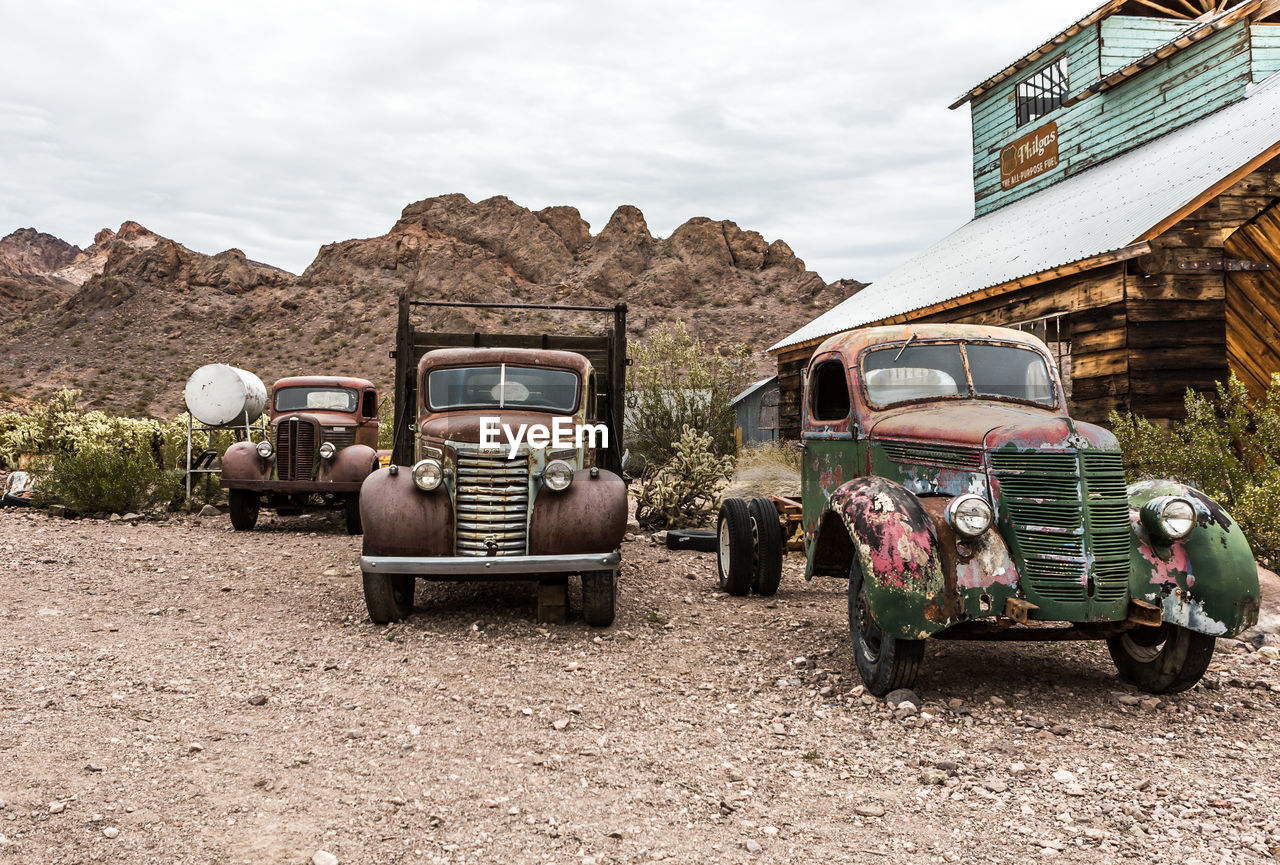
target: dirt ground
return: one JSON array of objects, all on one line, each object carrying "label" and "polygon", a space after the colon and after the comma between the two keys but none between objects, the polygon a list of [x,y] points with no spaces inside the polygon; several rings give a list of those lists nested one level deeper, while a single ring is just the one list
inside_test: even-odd
[{"label": "dirt ground", "polygon": [[669,552],[641,537],[625,545],[618,623],[609,630],[536,624],[532,584],[424,584],[412,620],[388,629],[367,621],[356,564],[360,543],[323,518],[268,518],[254,534],[234,534],[225,517],[150,523],[63,520],[9,509],[0,513],[0,863],[333,863],[376,863],[855,862],[862,863],[1025,862],[1054,857],[1066,862],[1250,863],[1280,855],[1280,773],[1275,726],[1280,687],[1274,652],[1223,640],[1206,682],[1184,696],[1148,701],[1117,682],[1104,646],[930,643],[915,715],[862,695],[848,649],[844,584],[803,581],[794,560],[775,599],[731,599],[716,591],[711,555]]}]

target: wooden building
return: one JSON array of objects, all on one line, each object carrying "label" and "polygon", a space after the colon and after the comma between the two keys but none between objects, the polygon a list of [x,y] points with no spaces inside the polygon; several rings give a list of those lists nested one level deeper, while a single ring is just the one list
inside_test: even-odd
[{"label": "wooden building", "polygon": [[755,382],[732,399],[730,404],[735,412],[735,437],[739,447],[777,440],[779,421],[779,379],[775,376]]},{"label": "wooden building", "polygon": [[1057,354],[1076,417],[1103,422],[1112,409],[1131,410],[1157,419],[1180,417],[1186,387],[1207,391],[1233,371],[1257,394],[1280,366],[1280,88],[1280,0],[1112,0],[961,96],[951,107],[971,105],[975,219],[770,349],[779,362],[781,436],[798,435],[802,373],[813,350],[826,336],[856,327],[907,322],[963,322],[1035,329]]}]

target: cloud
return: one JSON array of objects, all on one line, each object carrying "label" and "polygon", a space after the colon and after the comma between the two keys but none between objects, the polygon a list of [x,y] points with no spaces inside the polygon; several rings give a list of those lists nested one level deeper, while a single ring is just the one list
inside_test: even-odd
[{"label": "cloud", "polygon": [[573,203],[598,231],[620,203],[639,205],[655,233],[666,234],[693,215],[727,218],[787,243],[825,278],[874,278],[972,216],[968,112],[945,110],[953,97],[1090,9],[1088,2],[1031,5],[1005,0],[972,5],[922,0],[911,6],[838,2],[549,2],[328,4],[231,0],[215,5],[31,4],[8,16],[0,47],[12,70],[0,85],[0,148],[8,163],[0,181],[0,232],[28,224],[84,245],[98,228],[133,219],[204,252],[239,246],[251,257],[300,272],[325,242],[384,233],[407,202],[458,190],[475,199],[501,193],[528,207]]}]

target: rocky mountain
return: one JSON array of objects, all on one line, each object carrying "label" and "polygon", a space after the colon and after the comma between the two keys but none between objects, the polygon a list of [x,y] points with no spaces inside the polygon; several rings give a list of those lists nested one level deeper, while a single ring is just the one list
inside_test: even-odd
[{"label": "rocky mountain", "polygon": [[[770,241],[729,221],[692,218],[666,238],[653,237],[639,209],[622,205],[597,235],[574,207],[556,206],[534,212],[500,196],[475,203],[456,193],[409,204],[386,235],[325,245],[300,277],[248,259],[236,248],[207,256],[128,221],[116,233],[104,228],[84,250],[29,228],[0,239],[0,396],[12,401],[39,396],[61,386],[79,387],[92,404],[120,411],[168,416],[182,410],[181,391],[187,375],[200,364],[222,360],[254,371],[268,383],[280,376],[310,372],[351,373],[389,386],[397,293],[452,300],[604,305],[627,302],[630,337],[639,340],[650,327],[679,319],[710,343],[744,342],[759,351],[761,371],[771,368],[763,349],[862,286],[849,279],[826,285],[780,240]],[[528,314],[503,311],[486,314],[448,310],[432,322],[440,327],[587,330],[595,324],[584,314],[554,312],[526,322]]]}]

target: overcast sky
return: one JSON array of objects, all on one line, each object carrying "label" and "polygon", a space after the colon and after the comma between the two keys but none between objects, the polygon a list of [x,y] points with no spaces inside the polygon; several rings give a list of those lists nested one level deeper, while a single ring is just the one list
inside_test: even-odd
[{"label": "overcast sky", "polygon": [[97,230],[131,219],[204,253],[238,246],[251,257],[300,273],[324,242],[385,234],[408,202],[455,191],[477,200],[500,193],[533,210],[552,204],[574,204],[598,233],[619,203],[639,206],[654,234],[664,236],[691,216],[726,219],[786,242],[822,277],[871,280],[972,217],[969,109],[946,110],[953,98],[1092,9],[1095,0],[1037,3],[1022,0],[917,0],[913,3],[821,2],[428,2],[337,4],[315,2],[97,3],[5,3],[0,32],[0,233],[29,225],[85,247]]}]

